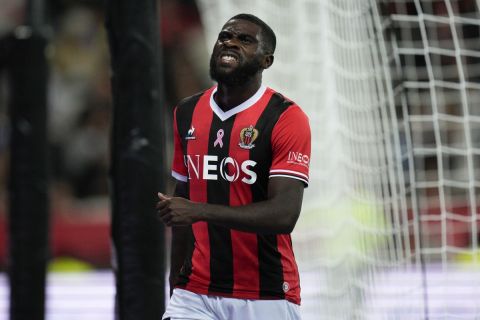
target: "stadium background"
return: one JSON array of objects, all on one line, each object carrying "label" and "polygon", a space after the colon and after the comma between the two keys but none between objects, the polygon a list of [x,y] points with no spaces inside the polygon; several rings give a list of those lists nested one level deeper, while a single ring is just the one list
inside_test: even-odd
[{"label": "stadium background", "polygon": [[[478,134],[480,109],[479,88],[479,2],[474,0],[378,1],[379,13],[363,4],[375,1],[299,1],[295,3],[271,0],[257,6],[259,16],[271,23],[284,47],[280,46],[276,63],[266,74],[266,81],[307,108],[312,124],[318,165],[312,170],[313,188],[307,190],[305,207],[295,235],[303,282],[305,319],[475,319],[479,314],[480,285],[477,224],[479,187]],[[48,319],[112,319],[114,284],[111,272],[110,225],[108,182],[111,111],[110,64],[104,17],[105,10],[100,1],[54,0],[48,6],[49,42],[46,52],[50,70],[48,92],[50,173],[51,241],[50,273],[47,305]],[[207,66],[212,40],[224,20],[235,13],[253,8],[253,3],[177,0],[159,0],[158,9],[166,106],[171,109],[178,100],[210,85]],[[332,56],[332,47],[358,51],[371,38],[353,32],[355,25],[366,13],[383,33],[369,37],[387,43],[392,34],[396,36],[394,45],[385,45],[382,59],[403,70],[401,77],[392,71],[393,106],[408,104],[406,116],[378,115],[381,93],[370,96],[357,94],[364,89],[347,81],[379,82],[376,76],[367,72],[371,65],[358,66],[358,62],[373,56],[383,48],[371,48],[352,61],[345,55]],[[0,270],[5,271],[7,263],[7,186],[9,150],[8,87],[6,76],[0,75]],[[396,194],[391,187],[403,181],[383,182],[397,167],[381,160],[388,148],[378,131],[367,129],[385,119],[407,120],[409,130],[397,126],[400,152],[410,147],[412,156],[401,160],[407,190]],[[20,0],[2,0],[0,4],[0,37],[22,24],[25,18],[25,3]],[[433,78],[460,83],[459,88],[445,88],[434,99],[421,83]],[[0,282],[0,319],[6,319],[8,307],[8,287],[4,272]],[[338,98],[330,97],[328,78],[316,78],[326,70],[332,73]],[[404,198],[405,216],[394,205],[397,194]],[[351,110],[348,100],[370,107],[361,112]],[[374,196],[358,192],[357,185],[372,187]],[[302,99],[315,91],[315,107]],[[319,105],[339,105],[336,112]],[[326,35],[330,42],[319,42],[317,37]],[[379,173],[371,168],[384,166],[389,168]],[[451,150],[466,149],[467,156],[456,153]],[[170,122],[159,123],[169,131]],[[377,185],[391,189],[378,192]],[[171,149],[167,148],[165,158],[170,159]],[[389,218],[377,219],[381,211]],[[456,20],[451,17],[463,17],[472,21]],[[305,44],[296,43],[300,39],[308,39]],[[460,97],[466,91],[469,99]],[[409,203],[414,197],[416,206]],[[419,22],[411,17],[420,16]]]}]

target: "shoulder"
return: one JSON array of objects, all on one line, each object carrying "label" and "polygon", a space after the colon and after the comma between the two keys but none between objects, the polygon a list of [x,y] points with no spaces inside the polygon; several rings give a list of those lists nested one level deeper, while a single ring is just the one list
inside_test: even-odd
[{"label": "shoulder", "polygon": [[177,108],[183,108],[187,107],[193,103],[194,105],[200,98],[200,97],[204,95],[208,90],[204,90],[206,91],[202,91],[195,94],[187,97],[181,100],[180,101],[177,105]]},{"label": "shoulder", "polygon": [[272,99],[275,99],[277,103],[282,110],[279,119],[294,121],[297,120],[306,121],[308,124],[308,116],[296,102],[277,91],[270,88],[266,88],[272,92]]},{"label": "shoulder", "polygon": [[174,112],[177,119],[178,120],[184,119],[188,119],[192,116],[193,112],[199,101],[202,97],[209,94],[214,89],[212,88],[202,91],[190,96],[183,99],[176,105]]},{"label": "shoulder", "polygon": [[298,124],[296,125],[304,124],[308,124],[309,123],[309,119],[307,115],[298,105],[294,103],[294,104],[290,105],[281,115],[279,120],[294,122]]}]

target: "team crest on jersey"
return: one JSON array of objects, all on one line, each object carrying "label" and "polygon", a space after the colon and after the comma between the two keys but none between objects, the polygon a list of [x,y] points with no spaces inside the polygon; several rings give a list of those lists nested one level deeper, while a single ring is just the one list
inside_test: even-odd
[{"label": "team crest on jersey", "polygon": [[239,146],[244,149],[251,149],[256,146],[252,143],[257,139],[258,135],[258,130],[253,127],[253,125],[251,125],[247,128],[243,128],[240,133],[240,141]]},{"label": "team crest on jersey", "polygon": [[195,128],[192,126],[187,132],[187,134],[185,138],[187,140],[194,140],[197,138],[194,136]]}]

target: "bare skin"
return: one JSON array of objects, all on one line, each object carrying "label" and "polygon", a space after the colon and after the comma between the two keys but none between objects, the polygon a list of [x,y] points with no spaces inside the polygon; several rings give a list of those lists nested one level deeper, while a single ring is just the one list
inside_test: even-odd
[{"label": "bare skin", "polygon": [[[174,284],[184,262],[190,251],[194,249],[192,248],[193,240],[193,235],[191,226],[172,226],[172,235],[170,261],[170,272],[169,276],[170,292],[170,296],[173,292]],[[176,184],[174,195],[178,197],[188,198],[186,183],[180,183],[180,182]]]},{"label": "bare skin", "polygon": [[304,186],[302,182],[289,178],[275,177],[270,179],[268,187],[269,191],[267,200],[242,206],[233,207],[194,202],[187,199],[187,197],[177,190],[186,190],[186,183],[177,181],[176,196],[170,197],[159,193],[157,207],[159,218],[167,225],[172,227],[172,240],[170,274],[169,278],[171,294],[181,268],[190,251],[193,240],[191,225],[198,221],[204,221],[237,230],[262,234],[276,234],[289,233],[293,230],[300,213],[303,195]]},{"label": "bare skin", "polygon": [[259,58],[261,67],[255,76],[247,82],[242,85],[232,86],[219,82],[217,94],[214,98],[218,105],[225,109],[230,109],[240,104],[252,96],[261,86],[263,70],[269,68],[273,63],[274,59],[273,54],[266,53],[262,53],[260,44],[261,40],[260,31],[260,27],[250,22],[243,20],[230,20],[225,25],[220,33],[213,49],[212,55],[216,58],[217,66],[220,70],[226,73],[232,72],[234,68],[238,67],[238,64],[232,64],[222,63],[221,56],[224,54],[229,53],[237,57],[241,61]]},{"label": "bare skin", "polygon": [[283,234],[290,233],[293,229],[300,213],[304,187],[303,182],[289,178],[275,177],[270,179],[269,185],[268,199],[264,201],[252,203],[247,205],[232,207],[228,206],[194,202],[182,197],[169,197],[160,193],[158,195],[160,200],[157,204],[157,208],[159,217],[167,226],[188,226],[199,221],[203,221],[229,228],[243,231],[264,234]]},{"label": "bare skin", "polygon": [[[168,226],[172,226],[172,241],[170,281],[171,291],[185,259],[188,255],[192,241],[192,232],[191,225],[196,222],[202,221],[241,231],[263,234],[288,234],[293,230],[301,209],[304,186],[302,182],[294,179],[281,177],[274,177],[269,180],[267,200],[246,205],[233,207],[195,202],[188,199],[186,183],[177,181],[175,196],[171,197],[160,193],[157,208],[159,218]],[[214,98],[218,105],[225,111],[237,106],[248,99],[260,88],[262,81],[262,72],[271,66],[274,59],[273,54],[262,50],[262,40],[260,27],[248,21],[239,19],[232,19],[225,24],[220,33],[213,49],[212,56],[219,71],[226,75],[233,72],[247,62],[257,59],[259,63],[259,68],[255,75],[243,84],[231,85],[218,81],[218,89]]]}]

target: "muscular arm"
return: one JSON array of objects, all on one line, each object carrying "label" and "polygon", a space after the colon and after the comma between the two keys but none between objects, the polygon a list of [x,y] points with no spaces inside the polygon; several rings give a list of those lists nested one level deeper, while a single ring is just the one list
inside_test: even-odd
[{"label": "muscular arm", "polygon": [[299,215],[302,202],[304,186],[302,182],[294,179],[282,177],[274,177],[269,180],[268,193],[268,199],[264,201],[252,203],[247,205],[234,207],[194,202],[181,197],[167,197],[160,194],[160,200],[157,206],[159,215],[162,221],[169,226],[186,226],[198,221],[204,221],[230,228],[243,231],[265,234],[274,234],[289,233],[293,230]]},{"label": "muscular arm", "polygon": [[[173,226],[172,229],[171,250],[170,259],[170,272],[169,279],[170,291],[170,295],[172,294],[175,283],[186,257],[191,249],[192,240],[192,233],[191,226]],[[174,196],[179,197],[187,198],[187,187],[186,183],[178,181],[176,185]]]}]

